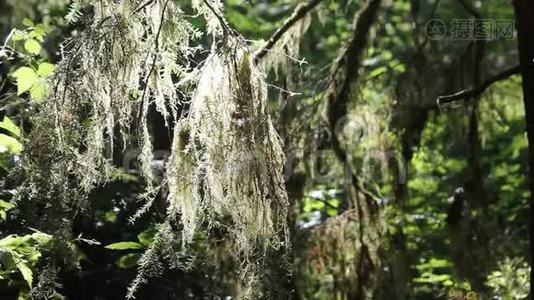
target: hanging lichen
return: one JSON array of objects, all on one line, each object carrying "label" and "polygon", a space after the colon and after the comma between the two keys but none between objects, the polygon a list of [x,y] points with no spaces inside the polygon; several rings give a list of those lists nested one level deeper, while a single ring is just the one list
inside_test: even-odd
[{"label": "hanging lichen", "polygon": [[306,63],[303,59],[299,61],[301,41],[309,27],[312,19],[310,15],[306,15],[290,27],[285,33],[280,40],[266,55],[262,64],[266,70],[273,70],[277,78],[283,73],[289,83],[293,83],[295,80],[292,75],[294,66]]},{"label": "hanging lichen", "polygon": [[[88,195],[94,189],[111,180],[115,172],[114,149],[139,148],[138,169],[145,182],[145,191],[141,196],[145,203],[132,220],[149,210],[156,195],[164,195],[168,201],[168,217],[155,242],[141,259],[140,272],[129,291],[131,297],[146,275],[154,276],[160,269],[157,257],[164,248],[166,257],[174,249],[171,244],[182,244],[182,255],[198,230],[222,229],[230,239],[244,281],[253,280],[259,269],[258,259],[270,248],[278,249],[287,244],[286,221],[287,198],[282,175],[284,160],[281,144],[267,111],[267,89],[263,72],[253,62],[250,51],[229,27],[220,15],[222,8],[220,2],[194,1],[193,8],[207,19],[207,33],[212,35],[214,42],[211,53],[199,69],[192,67],[193,56],[199,48],[190,44],[201,35],[173,0],[158,0],[145,2],[133,0],[117,1],[91,1],[92,18],[76,14],[87,23],[85,30],[62,45],[62,56],[54,80],[54,91],[47,100],[33,107],[32,128],[24,143],[25,150],[19,172],[25,179],[19,194],[20,208],[40,227],[48,226],[61,239],[69,239],[71,223],[75,216],[89,206]],[[154,177],[154,154],[148,117],[149,107],[154,107],[163,117],[168,127],[174,127],[174,139],[163,182]],[[181,228],[180,235],[170,234],[172,228]],[[178,108],[189,107],[187,116]],[[181,242],[177,243],[175,236],[181,236]]]},{"label": "hanging lichen", "polygon": [[230,233],[235,243],[235,250],[245,262],[243,266],[246,273],[249,256],[255,253],[264,253],[268,247],[277,248],[286,243],[286,220],[287,200],[282,173],[284,158],[280,140],[267,113],[266,101],[267,91],[265,80],[261,70],[253,64],[249,50],[232,36],[225,48],[214,51],[207,59],[201,74],[196,92],[191,102],[191,111],[188,118],[180,122],[175,131],[173,152],[168,169],[170,217],[181,216],[180,222],[183,226],[183,243],[190,242],[196,229],[205,221],[210,226],[221,226]]},{"label": "hanging lichen", "polygon": [[331,219],[311,230],[310,237],[311,244],[301,259],[298,259],[300,271],[305,279],[301,284],[305,283],[319,288],[311,291],[315,297],[321,295],[338,299],[373,299],[381,265],[378,253],[385,224],[369,216],[362,215],[356,208]]},{"label": "hanging lichen", "polygon": [[[75,192],[78,205],[67,204],[68,209],[75,211],[85,208],[84,198],[95,186],[111,179],[114,144],[119,141],[126,147],[136,143],[142,151],[139,157],[142,172],[151,188],[152,184],[152,145],[147,126],[147,107],[153,103],[167,121],[176,119],[176,107],[180,100],[177,90],[185,91],[190,84],[194,71],[187,65],[176,63],[182,60],[186,61],[196,50],[189,45],[190,40],[199,36],[199,32],[186,21],[178,7],[168,1],[152,1],[150,5],[142,5],[136,1],[96,1],[93,7],[94,15],[92,22],[82,34],[65,42],[62,46],[63,59],[58,66],[54,91],[49,99],[36,107],[37,112],[32,119],[33,130],[26,140],[23,165],[28,177],[23,187],[30,193],[40,186],[56,196],[40,197],[39,201],[64,205],[72,201]],[[68,193],[60,190],[67,178],[71,185]],[[131,133],[132,123],[137,130]],[[180,79],[177,84],[173,76]],[[120,132],[120,140],[115,134]],[[52,189],[49,185],[58,185]]]}]

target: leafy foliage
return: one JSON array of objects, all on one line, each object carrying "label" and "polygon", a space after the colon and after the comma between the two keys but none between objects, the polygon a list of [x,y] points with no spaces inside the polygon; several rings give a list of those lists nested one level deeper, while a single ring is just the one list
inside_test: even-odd
[{"label": "leafy foliage", "polygon": [[51,250],[52,237],[50,235],[40,232],[35,232],[35,233],[22,236],[10,235],[0,240],[0,253],[2,253],[2,272],[0,276],[0,279],[4,280],[17,281],[17,274],[20,275],[30,288],[32,288],[34,275],[32,269],[38,262],[43,253]]}]

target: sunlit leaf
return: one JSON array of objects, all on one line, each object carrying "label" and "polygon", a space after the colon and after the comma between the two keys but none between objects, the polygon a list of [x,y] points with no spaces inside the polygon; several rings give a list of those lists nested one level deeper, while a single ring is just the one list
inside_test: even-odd
[{"label": "sunlit leaf", "polygon": [[42,24],[37,24],[34,29],[30,34],[30,36],[40,41],[44,41],[44,37],[50,30],[46,25]]},{"label": "sunlit leaf", "polygon": [[151,228],[142,232],[138,235],[138,239],[141,244],[145,246],[147,246],[151,244],[154,239],[155,235],[156,235],[157,231],[155,228]]},{"label": "sunlit leaf", "polygon": [[41,80],[40,80],[34,84],[31,88],[30,91],[30,95],[33,100],[38,101],[45,99],[48,94],[48,85],[45,81]]},{"label": "sunlit leaf", "polygon": [[380,75],[386,72],[387,70],[388,69],[384,66],[380,66],[380,67],[375,68],[369,73],[369,77],[375,77]]},{"label": "sunlit leaf", "polygon": [[119,242],[110,244],[104,247],[107,249],[114,250],[120,250],[137,249],[141,249],[145,247],[141,244],[136,242],[130,241],[122,241],[124,242]]},{"label": "sunlit leaf", "polygon": [[31,68],[27,67],[22,67],[18,69],[11,75],[16,79],[17,87],[17,95],[20,95],[25,92],[29,90],[34,84],[38,78],[38,76],[36,72]]},{"label": "sunlit leaf", "polygon": [[130,253],[120,257],[117,262],[117,265],[121,268],[128,268],[135,267],[141,256],[141,253]]},{"label": "sunlit leaf", "polygon": [[13,122],[10,118],[6,117],[5,116],[2,122],[0,122],[0,128],[2,128],[8,131],[14,135],[18,137],[20,136],[20,128],[16,125]]},{"label": "sunlit leaf", "polygon": [[40,63],[38,67],[37,74],[42,77],[46,77],[50,75],[55,71],[56,67],[54,64],[48,63],[44,62],[46,63]]},{"label": "sunlit leaf", "polygon": [[5,151],[7,151],[14,154],[20,154],[22,150],[22,145],[20,142],[13,138],[9,136],[2,134],[0,134],[0,152]]},{"label": "sunlit leaf", "polygon": [[22,24],[25,26],[30,27],[34,26],[34,24],[32,20],[28,18],[24,18],[22,21]]},{"label": "sunlit leaf", "polygon": [[0,200],[0,208],[7,210],[8,210],[14,207],[15,205],[13,203],[7,202],[3,200]]},{"label": "sunlit leaf", "polygon": [[24,46],[25,50],[32,54],[34,54],[36,55],[40,53],[41,49],[41,44],[35,40],[33,39],[29,39],[25,41]]},{"label": "sunlit leaf", "polygon": [[30,288],[32,287],[33,279],[33,273],[26,263],[20,260],[21,261],[17,261],[16,264],[17,267],[21,273],[25,281],[26,281]]}]

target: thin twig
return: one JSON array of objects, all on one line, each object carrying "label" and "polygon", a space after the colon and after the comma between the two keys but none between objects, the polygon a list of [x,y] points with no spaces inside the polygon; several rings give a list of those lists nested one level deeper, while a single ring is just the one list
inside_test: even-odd
[{"label": "thin twig", "polygon": [[[133,14],[137,14],[138,13],[145,8],[154,2],[154,0],[148,0],[148,1],[142,4],[133,11]],[[106,22],[112,18],[112,15],[108,15],[108,16],[102,18],[96,26],[97,28],[101,26]]]},{"label": "thin twig", "polygon": [[275,89],[281,92],[283,92],[287,94],[290,97],[301,95],[302,95],[302,93],[294,92],[288,90],[271,84],[267,84],[267,86]]},{"label": "thin twig", "polygon": [[[144,104],[146,94],[149,89],[148,86],[150,77],[154,71],[156,64],[158,55],[157,53],[159,50],[159,39],[164,22],[165,18],[165,13],[168,4],[170,0],[167,0],[164,4],[161,15],[161,20],[156,33],[154,43],[154,47],[155,53],[153,54],[153,58],[148,74],[146,75],[146,79],[144,83],[144,88],[143,93],[141,99],[141,106],[148,107],[148,104]],[[140,109],[138,115],[139,122],[141,119],[143,113],[147,113],[144,109]],[[150,51],[145,59],[145,65],[150,55]]]},{"label": "thin twig", "polygon": [[210,4],[208,0],[203,0],[203,1],[208,8],[215,16],[218,20],[221,25],[222,28],[225,33],[233,33],[226,21],[222,16],[218,14],[217,10]]},{"label": "thin twig", "polygon": [[255,56],[256,63],[262,60],[262,59],[274,45],[278,42],[285,32],[287,32],[296,22],[304,17],[309,12],[317,6],[322,0],[311,0],[308,2],[299,4],[289,18],[285,21],[281,27],[277,29],[269,39],[265,45],[256,51]]},{"label": "thin twig", "polygon": [[465,99],[466,100],[475,98],[481,94],[490,86],[495,83],[506,79],[513,75],[517,74],[523,71],[524,67],[520,65],[517,65],[485,80],[478,86],[471,89],[465,89],[461,91],[454,94],[441,96],[437,98],[437,102],[438,106],[452,102]]}]

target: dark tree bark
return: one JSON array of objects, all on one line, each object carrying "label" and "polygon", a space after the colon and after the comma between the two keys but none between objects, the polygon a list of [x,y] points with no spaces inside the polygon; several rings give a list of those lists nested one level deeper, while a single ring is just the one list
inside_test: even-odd
[{"label": "dark tree bark", "polygon": [[[532,258],[534,255],[534,68],[522,68],[522,78],[523,96],[525,111],[525,120],[527,132],[528,146],[528,152],[529,182],[530,196],[529,230],[530,246],[530,264],[532,267]],[[526,66],[531,65],[534,59],[534,1],[530,0],[514,0],[514,5],[516,17],[518,38],[519,58],[521,65]],[[534,268],[531,267],[530,286],[530,299],[534,298]]]},{"label": "dark tree bark", "polygon": [[347,178],[346,187],[350,201],[349,205],[357,210],[359,222],[359,229],[358,238],[360,239],[361,247],[356,260],[357,286],[352,288],[348,295],[348,299],[360,300],[369,299],[375,288],[380,267],[377,257],[377,245],[369,237],[376,229],[376,212],[377,208],[373,197],[365,188],[359,178],[351,167],[349,157],[336,132],[341,121],[346,117],[351,97],[352,88],[357,84],[364,51],[367,47],[371,29],[377,18],[382,0],[367,0],[354,19],[353,26],[353,34],[345,46],[340,52],[332,67],[330,81],[325,96],[327,104],[326,115],[331,136],[331,145],[336,156],[341,163],[345,165]]},{"label": "dark tree bark", "polygon": [[[449,223],[453,240],[451,244],[457,272],[463,278],[467,279],[475,290],[480,291],[484,290],[484,283],[488,265],[487,260],[490,256],[486,231],[485,222],[488,218],[487,216],[488,198],[484,183],[483,166],[481,159],[481,144],[479,136],[479,107],[478,102],[480,94],[472,96],[472,100],[468,122],[467,146],[468,154],[467,161],[468,165],[463,175],[465,196],[467,201],[462,200],[458,206],[460,210],[456,224]],[[472,74],[471,84],[476,87],[481,86],[482,78],[483,61],[485,49],[485,40],[473,40],[469,48],[471,55],[470,60],[472,64],[467,67]],[[459,0],[463,7],[477,20],[482,20],[484,16],[464,0]],[[456,201],[465,197],[453,197]],[[479,211],[474,215],[468,211]]]}]

